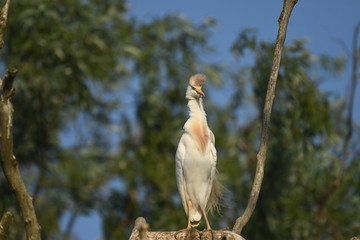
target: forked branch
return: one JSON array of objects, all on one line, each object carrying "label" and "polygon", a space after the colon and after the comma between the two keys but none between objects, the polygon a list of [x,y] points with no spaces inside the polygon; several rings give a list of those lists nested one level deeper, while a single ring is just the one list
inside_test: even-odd
[{"label": "forked branch", "polygon": [[267,150],[268,140],[268,136],[271,113],[274,97],[275,99],[275,91],[276,85],[282,53],[283,48],[288,24],[292,11],[298,0],[284,0],[283,7],[282,11],[278,20],[279,26],[276,42],[273,63],[270,78],[268,84],[264,107],[263,110],[263,118],[261,136],[259,151],[257,155],[257,164],[255,176],[247,206],[243,214],[237,219],[233,228],[233,232],[240,234],[243,228],[249,220],[256,206],[262,183]]}]

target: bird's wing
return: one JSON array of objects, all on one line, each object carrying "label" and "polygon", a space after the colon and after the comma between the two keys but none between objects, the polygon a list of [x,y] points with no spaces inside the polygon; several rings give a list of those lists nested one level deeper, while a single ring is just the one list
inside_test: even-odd
[{"label": "bird's wing", "polygon": [[188,214],[187,203],[186,205],[185,189],[184,170],[183,170],[185,155],[186,149],[184,143],[184,134],[181,138],[179,143],[178,146],[175,158],[176,162],[176,176],[178,189],[181,197],[183,206],[185,210],[186,214]]},{"label": "bird's wing", "polygon": [[211,170],[210,181],[213,185],[216,177],[216,172],[217,156],[217,152],[215,146],[215,137],[212,131],[210,130],[209,129],[210,135],[210,145],[211,163]]},{"label": "bird's wing", "polygon": [[[212,168],[214,169],[215,168],[216,170],[217,158],[217,152],[215,146],[215,138],[213,132],[210,130],[209,129],[210,135],[210,148]],[[214,175],[216,174],[212,174],[212,176]]]},{"label": "bird's wing", "polygon": [[221,196],[221,191],[217,182],[216,177],[217,171],[216,173],[217,154],[215,146],[215,139],[214,135],[211,130],[209,130],[210,134],[210,151],[211,169],[209,182],[211,187],[209,190],[208,196],[206,202],[207,200],[207,210],[208,210],[212,211],[217,209],[219,205],[219,199]]}]

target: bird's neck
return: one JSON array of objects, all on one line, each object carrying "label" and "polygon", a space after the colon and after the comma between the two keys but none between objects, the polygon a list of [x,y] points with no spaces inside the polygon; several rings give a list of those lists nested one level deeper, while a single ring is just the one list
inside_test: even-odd
[{"label": "bird's neck", "polygon": [[202,99],[200,98],[196,98],[194,99],[189,99],[188,106],[190,111],[189,112],[189,118],[186,123],[184,127],[185,130],[193,136],[196,143],[200,151],[200,152],[205,153],[209,142],[209,129],[207,123],[206,114],[203,107]]},{"label": "bird's neck", "polygon": [[206,118],[206,114],[203,107],[203,103],[202,98],[192,98],[194,99],[189,99],[188,104],[189,109],[189,113],[190,117],[195,117]]}]

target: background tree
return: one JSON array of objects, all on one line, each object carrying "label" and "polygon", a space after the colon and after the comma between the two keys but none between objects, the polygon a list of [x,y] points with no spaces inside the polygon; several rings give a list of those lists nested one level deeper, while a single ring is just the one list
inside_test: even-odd
[{"label": "background tree", "polygon": [[[279,76],[277,94],[273,111],[268,163],[265,169],[264,183],[254,217],[245,232],[245,237],[248,233],[252,238],[259,239],[265,236],[271,239],[315,239],[322,237],[333,239],[350,238],[355,231],[353,220],[358,212],[349,212],[359,200],[355,195],[344,195],[340,188],[353,188],[345,181],[326,204],[322,199],[324,191],[332,182],[338,173],[341,151],[340,145],[344,138],[344,111],[338,104],[343,100],[335,98],[329,93],[320,92],[319,85],[324,68],[328,68],[335,73],[341,72],[344,67],[344,56],[333,59],[323,56],[315,58],[305,47],[305,42],[301,40],[296,40],[285,49]],[[270,71],[272,45],[256,39],[256,33],[252,30],[245,30],[239,37],[232,49],[236,56],[243,54],[246,50],[250,50],[254,55],[254,65],[246,68],[246,77],[249,81],[255,109],[261,109],[266,91],[264,82]],[[240,128],[237,134],[244,137],[238,145],[242,154],[246,156],[249,173],[254,172],[254,150],[257,144],[260,115]],[[324,207],[328,209],[325,216],[318,217],[317,212],[318,207]],[[348,221],[340,217],[338,211],[347,212]],[[346,175],[358,174],[347,168]],[[350,159],[349,166],[357,163],[356,159]],[[241,198],[234,202],[245,202]],[[263,227],[259,233],[258,224]],[[333,228],[326,228],[330,225],[337,226]],[[346,205],[349,209],[345,210]]]},{"label": "background tree", "polygon": [[[111,89],[120,74],[126,76],[126,69],[120,69],[124,65],[118,57],[119,51],[125,48],[127,39],[118,35],[130,30],[129,24],[123,25],[124,17],[121,13],[125,9],[122,1],[104,2],[100,8],[96,7],[96,1],[59,3],[48,1],[18,1],[13,3],[8,27],[6,51],[4,65],[14,65],[21,69],[16,87],[20,94],[13,100],[16,106],[14,135],[18,156],[39,213],[42,227],[43,239],[59,234],[59,220],[65,211],[69,211],[73,214],[83,214],[96,205],[99,186],[106,183],[107,179],[98,177],[109,167],[109,163],[94,165],[104,159],[103,152],[106,148],[106,142],[97,137],[99,126],[94,130],[92,125],[100,119],[104,124],[108,122],[107,114],[113,101],[105,100],[104,93]],[[79,133],[73,133],[71,137],[75,138],[70,148],[64,148],[60,141],[60,132],[65,130],[71,123],[80,120],[88,119],[88,127],[83,134],[84,141],[76,138],[82,138]],[[15,209],[9,190],[2,181],[1,195],[7,197],[2,200],[1,209],[8,209],[11,205]],[[79,172],[79,166],[89,171]],[[62,143],[68,143],[72,141],[65,138]],[[117,43],[120,37],[124,45]],[[76,146],[80,141],[81,147]],[[96,140],[90,143],[90,139]]]},{"label": "background tree", "polygon": [[[64,3],[41,1],[30,2],[19,1],[12,5],[12,18],[9,22],[9,29],[4,64],[16,65],[21,69],[16,87],[21,94],[13,101],[16,106],[15,118],[15,143],[21,164],[36,205],[42,225],[43,238],[70,237],[72,227],[77,216],[86,214],[100,206],[105,207],[108,198],[112,199],[113,195],[108,183],[117,178],[122,167],[118,160],[116,145],[112,142],[117,136],[111,132],[113,125],[119,125],[117,114],[121,117],[128,107],[119,105],[121,98],[134,89],[149,87],[145,94],[149,95],[163,77],[170,76],[175,80],[183,79],[186,74],[178,68],[179,63],[186,66],[182,67],[191,73],[195,67],[195,57],[197,52],[206,50],[207,27],[212,24],[211,20],[197,26],[180,17],[171,16],[155,20],[148,24],[138,24],[135,19],[126,16],[126,4],[122,1],[72,1]],[[1,210],[17,210],[5,180],[1,178],[1,196],[7,196],[1,200]],[[63,233],[59,226],[59,221],[67,211],[71,216]],[[131,178],[130,172],[123,176],[121,171],[120,177],[122,184],[126,183],[125,178]],[[149,83],[134,85],[133,83],[145,78],[150,79]],[[128,194],[122,194],[120,200],[111,201],[127,202]],[[14,238],[19,238],[21,231],[13,231]],[[109,219],[108,212],[104,209],[104,219]],[[139,105],[146,105],[145,101],[139,98]],[[15,224],[14,229],[19,229],[20,225]],[[123,96],[116,96],[120,90]],[[174,86],[178,87],[175,81]]]}]

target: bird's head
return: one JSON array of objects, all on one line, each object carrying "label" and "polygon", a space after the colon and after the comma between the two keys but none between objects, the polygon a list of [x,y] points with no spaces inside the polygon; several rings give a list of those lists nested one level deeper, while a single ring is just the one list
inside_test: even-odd
[{"label": "bird's head", "polygon": [[202,91],[202,87],[205,83],[206,79],[206,76],[203,74],[194,74],[196,75],[191,76],[189,80],[189,85],[187,89],[186,96],[186,98],[191,99],[197,99],[205,96],[204,92]]}]

